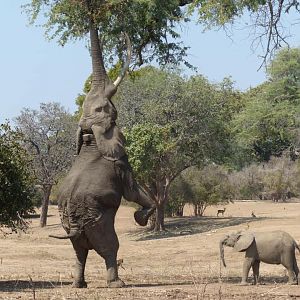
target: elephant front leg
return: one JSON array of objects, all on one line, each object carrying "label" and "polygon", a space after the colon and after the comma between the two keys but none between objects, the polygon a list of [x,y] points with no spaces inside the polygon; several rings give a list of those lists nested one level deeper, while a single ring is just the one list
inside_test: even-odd
[{"label": "elephant front leg", "polygon": [[85,282],[84,273],[86,261],[88,253],[88,249],[83,248],[78,245],[78,241],[74,240],[76,241],[72,241],[73,247],[75,251],[76,257],[76,259],[74,271],[74,280],[72,286],[72,287],[79,288],[85,288],[87,287],[87,283]]},{"label": "elephant front leg", "polygon": [[249,272],[251,267],[253,263],[253,258],[249,257],[245,257],[243,265],[243,271],[241,285],[248,285],[247,281]]},{"label": "elephant front leg", "polygon": [[134,202],[142,206],[142,210],[137,210],[134,214],[135,221],[141,226],[146,226],[149,218],[154,212],[156,207],[154,202],[151,200],[149,198],[136,184],[132,189],[130,187],[126,186],[124,188],[124,198],[128,201]]}]

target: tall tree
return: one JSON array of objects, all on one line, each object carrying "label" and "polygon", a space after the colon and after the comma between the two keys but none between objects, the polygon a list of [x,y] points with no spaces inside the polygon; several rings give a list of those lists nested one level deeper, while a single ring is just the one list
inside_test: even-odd
[{"label": "tall tree", "polygon": [[41,227],[46,227],[49,198],[52,188],[57,182],[61,175],[69,169],[73,157],[75,153],[75,143],[74,139],[76,130],[76,124],[72,115],[67,112],[64,108],[57,103],[42,103],[39,110],[25,108],[16,119],[16,123],[18,128],[23,135],[27,151],[30,153],[33,161],[33,171],[34,169],[37,184],[41,186],[43,193],[43,198],[40,222]]},{"label": "tall tree", "polygon": [[27,154],[25,150],[22,146],[22,136],[19,132],[12,130],[9,124],[1,124],[0,127],[0,225],[11,229],[14,231],[27,228],[27,224],[24,220],[24,217],[33,211],[33,207],[32,200],[35,194],[33,177],[31,171],[30,162]]},{"label": "tall tree", "polygon": [[255,158],[260,161],[268,161],[271,156],[280,156],[284,150],[291,146],[299,147],[299,140],[298,135],[300,123],[299,122],[300,80],[299,72],[300,66],[300,49],[282,49],[268,67],[268,72],[269,80],[258,87],[245,92],[244,99],[246,103],[244,109],[236,117],[231,124],[233,130],[236,135],[236,139],[241,146],[252,151]]},{"label": "tall tree", "polygon": [[120,37],[125,31],[132,48],[132,56],[135,67],[156,60],[161,64],[183,62],[189,65],[185,58],[187,48],[177,40],[180,36],[175,24],[189,20],[190,15],[195,11],[199,22],[204,25],[206,29],[217,28],[226,28],[235,23],[245,15],[249,16],[245,23],[252,29],[253,37],[252,46],[255,50],[259,46],[263,47],[262,64],[266,63],[268,57],[272,57],[276,50],[288,44],[290,34],[287,30],[284,21],[287,15],[297,21],[300,11],[300,2],[296,0],[210,0],[167,0],[163,1],[117,0],[31,0],[31,3],[24,6],[30,17],[31,23],[36,22],[40,13],[44,15],[46,35],[50,39],[57,38],[59,43],[63,45],[73,39],[79,39],[85,37],[90,30],[90,19],[92,21],[94,28],[98,29],[100,34],[101,47],[100,51],[104,53],[104,60],[111,63],[123,57],[124,44]]},{"label": "tall tree", "polygon": [[139,181],[155,202],[157,207],[155,230],[164,230],[164,209],[168,199],[169,188],[174,179],[184,170],[193,165],[204,165],[212,161],[217,162],[223,161],[227,154],[228,144],[228,135],[223,121],[225,112],[226,98],[230,92],[227,88],[221,89],[217,86],[210,84],[203,76],[197,76],[189,79],[185,79],[175,72],[158,70],[154,68],[147,68],[142,71],[142,76],[138,77],[133,81],[129,79],[120,89],[117,98],[117,105],[120,112],[120,124],[124,129],[127,140],[127,149],[131,164]]}]

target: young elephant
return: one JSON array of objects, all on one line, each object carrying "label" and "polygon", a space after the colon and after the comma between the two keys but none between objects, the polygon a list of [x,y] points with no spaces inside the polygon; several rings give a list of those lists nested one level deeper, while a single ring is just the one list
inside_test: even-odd
[{"label": "young elephant", "polygon": [[299,271],[295,255],[295,247],[300,251],[299,247],[293,238],[287,233],[283,231],[274,231],[272,232],[258,232],[254,233],[246,232],[240,232],[225,236],[224,238],[220,240],[220,255],[224,266],[226,267],[224,256],[224,250],[223,245],[232,247],[239,252],[245,252],[245,257],[243,265],[242,285],[248,284],[247,283],[248,274],[251,267],[252,267],[254,279],[254,284],[258,283],[259,275],[259,265],[261,261],[270,264],[282,264],[287,269],[289,278],[289,284],[298,284],[298,275]]}]

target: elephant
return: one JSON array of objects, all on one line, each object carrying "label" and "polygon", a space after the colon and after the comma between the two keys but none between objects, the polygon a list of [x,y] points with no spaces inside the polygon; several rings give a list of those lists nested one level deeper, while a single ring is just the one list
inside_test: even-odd
[{"label": "elephant", "polygon": [[56,235],[49,236],[61,239],[70,239],[76,254],[76,260],[73,287],[80,288],[88,287],[84,277],[85,265],[89,250],[95,250],[105,261],[107,272],[107,286],[115,288],[124,286],[124,282],[118,276],[117,254],[119,247],[118,239],[114,227],[115,217],[122,197],[138,204],[143,208],[134,213],[134,218],[139,225],[145,226],[149,218],[155,210],[155,204],[137,184],[134,179],[133,174],[125,149],[125,138],[116,124],[117,112],[115,107],[111,100],[117,89],[117,84],[110,81],[105,70],[99,46],[100,42],[97,30],[90,19],[91,52],[93,69],[91,88],[85,99],[76,137],[77,151],[77,156],[68,174],[62,183],[58,195],[58,207],[62,224],[67,234],[62,236]]},{"label": "elephant", "polygon": [[222,238],[219,243],[220,249],[220,256],[225,268],[226,264],[224,258],[224,245],[227,246],[232,247],[239,252],[245,252],[245,257],[243,265],[243,271],[241,285],[246,285],[249,271],[252,266],[254,280],[254,284],[259,283],[259,270],[260,262],[271,264],[282,264],[287,270],[289,279],[288,284],[298,284],[298,275],[299,271],[295,255],[295,247],[300,251],[299,247],[296,242],[291,236],[291,235],[283,231],[272,231],[270,232],[243,232],[233,233]]},{"label": "elephant", "polygon": [[62,239],[70,238],[76,254],[76,259],[75,272],[73,286],[80,288],[88,286],[84,279],[84,271],[86,259],[89,250],[94,249],[98,254],[104,258],[107,270],[107,283],[109,287],[120,287],[124,285],[123,281],[118,277],[117,258],[117,253],[119,246],[118,239],[114,227],[115,216],[120,204],[122,196],[129,201],[133,201],[143,207],[134,213],[134,217],[137,223],[142,226],[146,225],[148,219],[155,209],[155,205],[137,184],[132,175],[131,169],[126,156],[114,161],[105,159],[99,151],[93,134],[84,134],[82,148],[71,169],[64,181],[58,195],[58,204],[61,221],[67,235],[61,236],[51,235],[49,236]]}]

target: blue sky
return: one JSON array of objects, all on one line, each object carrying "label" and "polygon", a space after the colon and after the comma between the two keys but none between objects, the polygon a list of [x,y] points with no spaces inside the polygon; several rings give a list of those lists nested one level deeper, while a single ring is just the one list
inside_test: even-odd
[{"label": "blue sky", "polygon": [[[1,70],[0,74],[1,96],[2,109],[0,111],[0,122],[17,117],[23,107],[38,108],[40,102],[58,101],[72,113],[76,108],[75,101],[77,94],[81,92],[84,81],[91,72],[91,64],[89,54],[83,41],[62,47],[58,46],[55,41],[46,42],[42,28],[28,27],[26,15],[21,13],[21,5],[29,1],[23,0],[1,0],[0,5],[0,18],[1,22],[0,31],[1,41],[0,64]],[[258,56],[260,52],[253,53],[250,49],[251,39],[246,31],[234,30],[232,39],[228,38],[223,31],[210,31],[203,34],[200,26],[192,24],[183,26],[182,38],[183,42],[190,47],[188,59],[198,70],[203,75],[213,82],[218,82],[228,75],[236,82],[236,88],[244,90],[257,85],[266,79],[263,70],[257,71],[261,62]],[[292,30],[293,38],[289,40],[292,46],[300,47],[300,31],[298,26],[298,31],[294,26]]]}]

